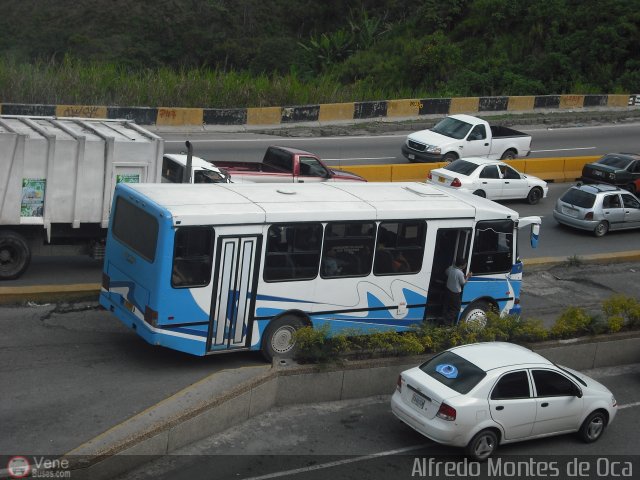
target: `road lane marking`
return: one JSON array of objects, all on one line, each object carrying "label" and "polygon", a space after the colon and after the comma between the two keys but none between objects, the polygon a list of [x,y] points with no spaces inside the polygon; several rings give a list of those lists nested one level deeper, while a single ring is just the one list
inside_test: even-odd
[{"label": "road lane marking", "polygon": [[264,480],[314,471],[367,460],[370,460],[386,456],[399,454],[422,448],[424,448],[425,444],[421,444],[403,448],[347,459],[341,460],[295,469],[277,472],[259,476],[245,478],[244,480]]},{"label": "road lane marking", "polygon": [[596,147],[574,147],[572,148],[553,149],[543,150],[531,150],[531,153],[552,152],[561,151],[584,150],[592,150],[598,148]]},{"label": "road lane marking", "polygon": [[[369,140],[374,139],[399,138],[407,136],[404,134],[399,134],[397,135],[385,135],[363,136],[348,136],[326,137],[296,137],[298,138],[286,137],[258,138],[250,139],[204,139],[200,140],[196,139],[190,139],[190,143],[213,143],[236,142],[248,143],[249,142],[269,142],[273,143],[272,140],[274,138],[283,143],[290,142],[305,141],[303,142],[316,141],[354,140],[367,139]],[[184,144],[184,140],[165,140],[164,143],[177,143]]]},{"label": "road lane marking", "polygon": [[633,402],[633,403],[622,405],[617,406],[618,410],[635,407],[640,406],[640,402]]}]

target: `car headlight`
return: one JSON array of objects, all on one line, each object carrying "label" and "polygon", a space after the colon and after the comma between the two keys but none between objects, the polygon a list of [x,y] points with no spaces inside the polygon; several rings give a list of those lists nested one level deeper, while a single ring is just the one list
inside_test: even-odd
[{"label": "car headlight", "polygon": [[436,154],[440,154],[441,152],[441,148],[437,146],[432,145],[428,145],[425,151]]},{"label": "car headlight", "polygon": [[608,178],[611,180],[615,180],[615,173],[608,173]]}]

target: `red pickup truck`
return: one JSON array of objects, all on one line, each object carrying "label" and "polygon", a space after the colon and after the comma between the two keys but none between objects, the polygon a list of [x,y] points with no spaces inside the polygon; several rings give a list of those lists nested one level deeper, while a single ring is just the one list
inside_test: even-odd
[{"label": "red pickup truck", "polygon": [[334,170],[324,164],[318,156],[308,152],[294,148],[278,146],[269,146],[261,162],[253,162],[215,161],[215,166],[225,169],[231,176],[232,182],[239,183],[244,181],[260,183],[295,182],[352,181],[367,181],[363,178],[347,171]]}]

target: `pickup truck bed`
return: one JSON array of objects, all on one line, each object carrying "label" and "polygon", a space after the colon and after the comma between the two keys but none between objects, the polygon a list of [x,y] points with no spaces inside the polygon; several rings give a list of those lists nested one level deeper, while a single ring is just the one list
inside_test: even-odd
[{"label": "pickup truck bed", "polygon": [[296,182],[349,181],[366,181],[361,177],[349,172],[334,170],[325,165],[319,157],[311,153],[291,147],[269,146],[261,162],[233,161],[215,161],[215,165],[224,169],[231,175],[232,182],[252,182],[257,183]]}]

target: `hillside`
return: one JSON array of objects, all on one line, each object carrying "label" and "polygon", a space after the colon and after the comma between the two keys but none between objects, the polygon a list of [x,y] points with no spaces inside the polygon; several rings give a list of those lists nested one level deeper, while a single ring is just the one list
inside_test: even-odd
[{"label": "hillside", "polygon": [[162,0],[151,2],[136,0],[56,0],[0,0],[0,102],[111,104],[136,104],[227,107],[294,104],[387,98],[640,92],[640,61],[635,54],[640,48],[640,0],[426,0],[419,2],[404,0],[323,0]]}]

